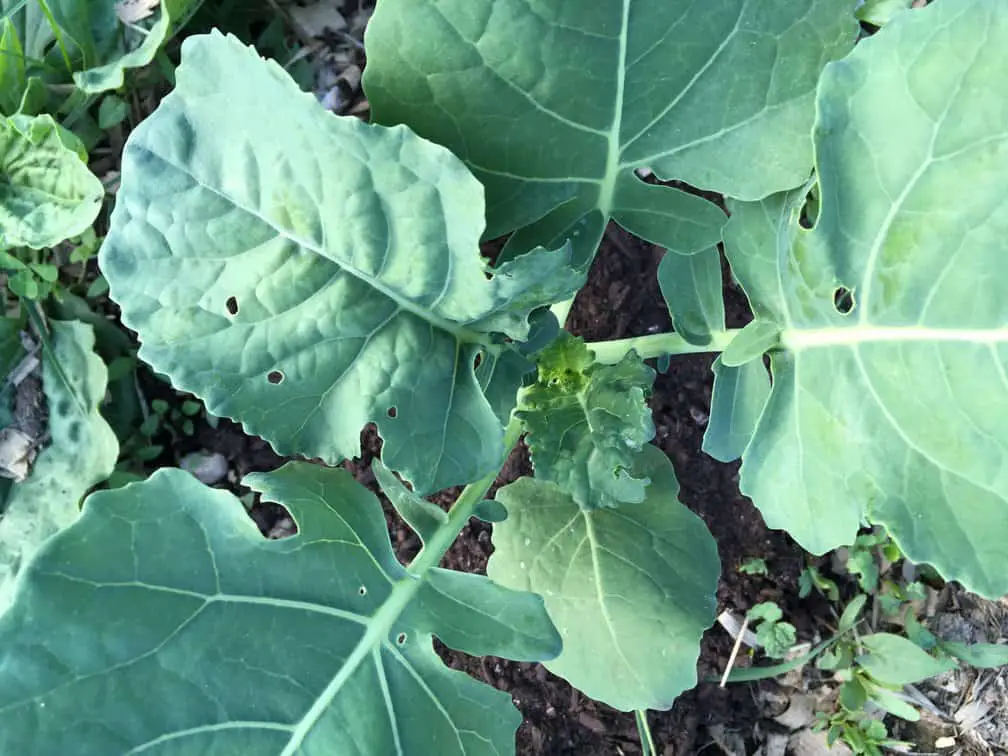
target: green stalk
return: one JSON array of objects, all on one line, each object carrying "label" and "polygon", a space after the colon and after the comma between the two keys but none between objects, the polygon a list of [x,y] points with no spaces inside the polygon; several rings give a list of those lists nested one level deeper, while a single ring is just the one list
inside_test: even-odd
[{"label": "green stalk", "polygon": [[[424,584],[423,578],[428,570],[437,566],[497,477],[498,469],[479,480],[466,486],[448,513],[448,520],[440,526],[407,568],[408,576],[398,581],[393,587],[389,596],[372,617],[364,634],[343,663],[338,673],[329,683],[294,729],[280,756],[293,756],[298,753],[311,730],[327,710],[342,688],[365,661],[384,640]],[[513,417],[505,432],[505,454],[509,453],[519,439],[522,428],[520,420]],[[502,467],[506,457],[500,461]]]},{"label": "green stalk", "polygon": [[632,348],[644,359],[654,358],[670,355],[696,354],[722,352],[741,329],[730,329],[712,333],[709,344],[699,346],[688,342],[678,334],[669,332],[617,340],[587,343],[587,345],[594,353],[598,362],[609,364],[618,363]]},{"label": "green stalk", "polygon": [[635,710],[634,715],[642,747],[643,756],[657,756],[657,752],[647,719],[647,709],[643,710]]},{"label": "green stalk", "polygon": [[[499,469],[479,480],[466,486],[450,509],[447,522],[436,531],[408,567],[408,572],[419,579],[429,568],[438,566],[442,557],[455,540],[498,475]],[[509,454],[518,441],[521,434],[522,423],[513,416],[505,432],[504,443],[505,455]],[[506,459],[501,460],[502,467]]]}]

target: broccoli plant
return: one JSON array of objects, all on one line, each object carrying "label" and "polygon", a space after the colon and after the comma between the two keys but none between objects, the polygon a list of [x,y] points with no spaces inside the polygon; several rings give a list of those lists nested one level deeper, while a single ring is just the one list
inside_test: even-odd
[{"label": "broccoli plant", "polygon": [[[80,519],[48,541],[19,574],[15,603],[0,619],[0,751],[51,753],[509,753],[519,716],[506,695],[440,664],[431,637],[464,652],[540,661],[589,695],[623,710],[667,709],[695,680],[700,633],[713,621],[718,565],[715,544],[699,519],[681,505],[672,464],[654,445],[646,402],[655,375],[644,359],[719,352],[705,451],[722,460],[742,459],[741,486],[768,519],[816,553],[853,541],[862,523],[883,524],[904,553],[989,596],[1008,592],[1002,565],[1006,532],[1006,302],[997,267],[1007,222],[1008,110],[997,93],[1008,58],[1008,9],[999,0],[944,0],[894,16],[880,32],[856,45],[855,0],[672,2],[607,0],[586,9],[554,0],[383,0],[368,31],[367,91],[378,125],[333,116],[297,88],[281,67],[217,32],[185,41],[175,90],[130,137],[123,157],[122,185],[99,263],[146,362],[217,415],[234,418],[283,453],[335,463],[358,454],[361,427],[373,422],[384,443],[374,476],[424,547],[407,567],[395,560],[377,499],[344,471],[296,461],[244,483],[291,512],[299,532],[278,542],[261,538],[237,498],[174,470],[88,499]],[[676,331],[588,345],[560,330],[610,220],[667,250],[658,273]],[[472,515],[495,520],[489,578],[441,569],[438,561]],[[756,317],[740,331],[725,329],[718,247],[721,243]],[[507,455],[525,433],[535,471],[484,499]],[[458,483],[466,485],[448,513],[424,497]],[[493,265],[479,256],[479,242],[510,234]],[[680,188],[681,183],[723,195],[730,213]],[[283,648],[263,656],[253,638]],[[643,168],[667,183],[642,181]]]}]

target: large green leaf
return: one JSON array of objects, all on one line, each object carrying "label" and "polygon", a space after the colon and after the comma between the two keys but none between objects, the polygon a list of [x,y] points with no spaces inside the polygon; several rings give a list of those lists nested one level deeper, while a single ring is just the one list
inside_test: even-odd
[{"label": "large green leaf", "polygon": [[[1001,273],[1008,222],[1008,110],[1001,92],[1008,63],[1008,5],[998,0],[937,2],[922,10],[900,14],[847,58],[826,68],[819,92],[816,139],[821,211],[813,230],[800,227],[803,193],[735,207],[725,241],[731,264],[758,317],[781,329],[780,347],[771,353],[773,390],[743,457],[741,484],[773,527],[786,528],[805,548],[818,553],[852,541],[863,519],[884,525],[910,559],[933,564],[947,577],[993,597],[1008,592],[1008,332],[1008,288]],[[852,292],[852,310],[844,305],[846,291]]]},{"label": "large green leaf", "polygon": [[626,502],[641,502],[649,480],[631,474],[634,458],[655,433],[651,412],[646,402],[656,374],[633,351],[615,365],[597,364],[583,340],[564,334],[538,356],[538,377],[536,383],[521,392],[517,413],[528,432],[527,440],[537,478],[555,482],[583,508],[611,507]]},{"label": "large green leaf", "polygon": [[612,509],[584,510],[554,483],[525,477],[499,490],[496,497],[507,508],[508,518],[493,527],[494,553],[487,567],[492,580],[518,590],[531,590],[543,595],[547,611],[563,637],[563,653],[544,665],[588,695],[621,710],[670,708],[676,696],[695,685],[700,635],[713,622],[720,565],[714,541],[700,519],[677,502],[678,485],[668,458],[649,444],[638,457],[634,473],[652,478],[645,500]]},{"label": "large green leaf", "polygon": [[49,415],[48,428],[50,440],[33,464],[30,474],[23,482],[15,483],[8,494],[6,508],[0,516],[0,613],[9,606],[20,569],[45,540],[77,519],[81,500],[91,487],[107,478],[114,468],[119,449],[115,434],[101,416],[98,407],[105,397],[107,371],[103,362],[93,353],[94,337],[91,327],[77,322],[52,322],[51,350],[43,352],[43,388]]},{"label": "large green leaf", "polygon": [[60,128],[49,115],[30,118],[19,117],[0,119],[0,249],[21,246],[37,248],[51,246],[88,228],[99,212],[104,194],[103,185],[89,170],[79,154],[64,143]]},{"label": "large green leaf", "polygon": [[[235,417],[251,432],[263,435],[282,453],[336,460],[358,454],[360,427],[374,421],[384,439],[383,461],[413,482],[418,494],[475,479],[500,463],[504,419],[498,384],[492,404],[484,395],[473,369],[478,355],[496,358],[507,353],[497,333],[524,340],[531,309],[572,294],[584,279],[569,267],[567,253],[537,250],[490,272],[477,249],[484,223],[481,187],[456,157],[401,127],[387,129],[328,114],[273,62],[264,61],[237,40],[214,34],[185,40],[177,88],[131,136],[123,158],[122,186],[100,261],[125,322],[140,333],[142,357],[180,388],[200,395],[213,415]],[[522,373],[510,370],[513,394]]]},{"label": "large green leaf", "polygon": [[308,754],[497,754],[513,752],[513,734],[521,718],[506,695],[444,666],[434,653],[430,633],[472,653],[503,653],[526,661],[554,656],[560,646],[539,597],[494,586],[487,578],[427,568],[408,572],[395,558],[378,501],[345,471],[292,463],[273,473],[251,475],[244,482],[288,508],[298,524],[298,535],[280,541],[263,539],[234,495],[204,487],[182,470],[160,470],[145,482],[90,497],[78,522],[49,541],[25,570],[15,604],[0,620],[0,709],[6,716],[0,739],[0,753],[73,754],[81,756],[140,753],[283,755]]},{"label": "large green leaf", "polygon": [[[488,237],[523,227],[551,213],[569,219],[590,216],[610,217],[645,239],[685,254],[709,249],[718,242],[724,217],[713,205],[676,189],[642,183],[632,169],[648,166],[661,177],[751,200],[801,184],[810,171],[814,88],[823,64],[849,51],[857,32],[853,0],[597,0],[587,4],[558,0],[382,0],[369,25],[366,40],[369,57],[364,83],[375,119],[383,124],[404,123],[463,157],[488,190]],[[558,229],[548,222],[540,243]],[[600,237],[605,222],[593,225]]]}]

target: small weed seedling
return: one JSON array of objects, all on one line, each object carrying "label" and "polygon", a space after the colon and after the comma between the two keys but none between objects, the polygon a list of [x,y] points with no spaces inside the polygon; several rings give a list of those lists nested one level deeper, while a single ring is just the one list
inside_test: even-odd
[{"label": "small weed seedling", "polygon": [[[911,697],[904,694],[904,687],[952,670],[961,662],[978,667],[994,667],[1008,664],[1008,646],[982,643],[971,645],[943,643],[919,623],[912,604],[925,596],[923,584],[886,577],[882,573],[895,573],[893,566],[903,558],[897,546],[880,528],[874,532],[859,535],[847,551],[846,568],[849,581],[858,588],[841,613],[834,634],[800,658],[783,665],[742,669],[728,676],[731,681],[765,679],[814,661],[816,668],[831,675],[839,684],[833,710],[818,712],[814,729],[825,730],[828,743],[843,742],[857,755],[881,756],[883,748],[909,747],[913,745],[891,739],[881,716],[887,714],[912,722],[921,717]],[[786,658],[795,642],[794,627],[782,621],[783,613],[775,604],[763,603],[751,608],[748,618],[758,620],[755,636],[769,658]],[[876,602],[885,618],[905,626],[905,634],[864,630],[868,623],[863,614],[869,602]],[[817,573],[816,587],[820,586],[827,597],[840,592],[836,582]]]}]

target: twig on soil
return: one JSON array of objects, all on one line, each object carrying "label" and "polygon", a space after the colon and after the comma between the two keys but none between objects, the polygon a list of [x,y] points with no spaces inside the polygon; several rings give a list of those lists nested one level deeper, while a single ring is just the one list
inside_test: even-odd
[{"label": "twig on soil", "polygon": [[726,667],[722,676],[719,687],[725,688],[729,675],[734,665],[741,647],[744,635],[748,627],[749,619],[747,615],[743,620],[742,625],[738,634]]}]

